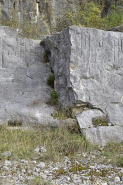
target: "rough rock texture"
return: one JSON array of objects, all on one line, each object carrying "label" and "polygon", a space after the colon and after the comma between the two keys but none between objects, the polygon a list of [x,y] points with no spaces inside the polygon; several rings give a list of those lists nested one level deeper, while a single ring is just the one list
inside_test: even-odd
[{"label": "rough rock texture", "polygon": [[52,32],[53,27],[56,23],[56,19],[60,12],[62,12],[62,9],[69,5],[70,7],[70,5],[74,6],[74,4],[79,0],[0,0],[0,12],[1,18],[8,19],[8,20],[16,16],[18,17],[20,21],[34,23],[38,23],[38,29],[44,34],[50,34],[51,30]]},{"label": "rough rock texture", "polygon": [[[111,32],[88,28],[82,28],[73,26],[65,30],[46,39],[46,50],[48,50],[52,53],[49,57],[52,69],[54,73],[56,81],[56,89],[59,95],[60,101],[64,107],[72,106],[76,107],[76,103],[81,106],[84,102],[88,107],[88,111],[92,109],[94,110],[98,110],[98,113],[95,118],[99,116],[98,114],[102,114],[106,118],[109,125],[116,125],[96,128],[92,127],[86,128],[90,121],[87,122],[86,115],[88,118],[89,114],[85,114],[85,128],[83,128],[83,120],[78,118],[78,114],[77,117],[78,121],[81,128],[84,129],[84,134],[90,139],[98,144],[102,144],[108,142],[113,139],[116,142],[123,139],[122,129],[123,123],[123,88],[122,84],[123,78],[123,34],[116,32]],[[94,118],[91,114],[89,119]],[[111,137],[115,133],[116,137]],[[84,112],[81,113],[84,117]],[[118,133],[120,129],[121,134]]]},{"label": "rough rock texture", "polygon": [[44,124],[55,123],[54,119],[51,116],[51,114],[54,110],[54,108],[46,104],[50,97],[50,88],[47,84],[47,79],[50,74],[50,68],[48,64],[44,63],[44,48],[40,45],[40,41],[25,39],[27,38],[13,38],[9,36],[16,36],[17,34],[16,29],[13,33],[13,30],[6,27],[0,27],[0,86],[0,123],[7,123],[9,120],[9,123],[16,121],[33,124],[37,123]]}]

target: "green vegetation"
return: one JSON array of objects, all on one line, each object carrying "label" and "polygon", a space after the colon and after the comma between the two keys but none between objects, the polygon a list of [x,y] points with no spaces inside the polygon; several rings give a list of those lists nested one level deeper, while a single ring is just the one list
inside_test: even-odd
[{"label": "green vegetation", "polygon": [[72,166],[73,167],[69,169],[69,172],[74,172],[75,173],[80,172],[84,170],[88,170],[89,168],[89,166],[85,166],[87,167],[80,165],[82,164],[77,164],[73,163]]},{"label": "green vegetation", "polygon": [[55,111],[54,112],[52,116],[55,118],[58,118],[60,120],[64,120],[70,118],[71,118],[67,113],[65,109],[58,109]]},{"label": "green vegetation", "polygon": [[101,153],[104,157],[104,159],[105,157],[104,162],[107,162],[117,166],[123,166],[123,159],[122,155],[123,151],[123,145],[122,141],[121,143],[115,143],[111,142],[107,144],[103,149]]},{"label": "green vegetation", "polygon": [[57,103],[58,103],[58,95],[56,91],[55,90],[51,91],[51,95],[50,93],[52,101],[54,104]]},{"label": "green vegetation", "polygon": [[[100,5],[97,0],[87,0],[85,1],[80,1],[76,4],[74,8],[73,8],[72,4],[68,3],[66,8],[62,9],[56,19],[57,19],[57,23],[55,27],[50,25],[49,28],[52,35],[56,32],[61,31],[65,28],[69,26],[74,25],[86,27],[90,27],[100,29],[106,30],[109,28],[121,25],[123,24],[123,9],[121,5],[121,10],[117,11],[115,5],[113,5],[112,10],[107,16],[103,17],[102,16],[102,12],[104,7],[104,3]],[[31,23],[31,21],[27,18],[27,14],[24,10],[23,14],[26,18],[26,22],[23,22],[19,20],[16,12],[12,11],[10,16],[9,16],[7,20],[3,18],[0,19],[0,24],[3,25],[12,27],[17,28],[19,28],[20,35],[24,37],[37,39],[41,34],[45,34],[40,31],[38,27],[39,27],[35,21]],[[46,57],[46,62],[47,60],[47,55],[45,55],[44,58]],[[42,42],[43,45],[44,47],[44,43]],[[40,22],[42,19],[41,17]]]},{"label": "green vegetation", "polygon": [[50,185],[52,183],[48,181],[43,179],[42,178],[38,176],[34,176],[34,177],[29,183],[29,184],[34,185]]},{"label": "green vegetation", "polygon": [[122,156],[120,157],[119,157],[118,161],[118,165],[122,167],[123,167],[123,156]]},{"label": "green vegetation", "polygon": [[106,27],[110,28],[113,27],[118,26],[123,24],[123,11],[119,13],[118,13],[114,10],[112,14],[111,14],[106,17],[107,25]]},{"label": "green vegetation", "polygon": [[101,16],[103,8],[103,5],[99,5],[97,2],[93,1],[87,1],[84,3],[79,3],[74,10],[71,6],[70,6],[63,10],[61,12],[57,18],[57,26],[55,29],[55,31],[60,31],[69,26],[74,25],[85,27],[89,27],[94,28],[106,30],[109,28],[121,25],[122,23],[123,25],[123,11],[120,11],[120,13],[117,13],[115,9],[114,10],[112,13],[103,18]]},{"label": "green vegetation", "polygon": [[[54,130],[49,130],[38,127],[38,130],[27,129],[23,130],[21,126],[20,129],[11,129],[7,127],[1,126],[0,127],[0,154],[8,151],[12,154],[9,157],[10,160],[15,159],[13,160],[25,159],[29,160],[30,159],[34,160],[37,156],[37,155],[34,151],[37,145],[38,146],[45,146],[47,150],[47,152],[42,156],[38,156],[41,158],[38,160],[48,161],[50,160],[57,161],[61,160],[64,156],[66,156],[70,157],[75,155],[79,152],[84,152],[92,149],[93,147],[90,143],[78,134],[74,133],[74,134],[70,133],[66,128],[61,126],[61,127]],[[5,160],[5,157],[1,155],[0,160]]]},{"label": "green vegetation", "polygon": [[8,122],[8,126],[14,127],[15,126],[22,126],[22,120],[20,119],[16,120],[9,120]]},{"label": "green vegetation", "polygon": [[[13,129],[9,127],[1,126],[0,127],[0,160],[1,162],[7,160],[5,159],[12,160],[18,160],[22,159],[29,160],[33,160],[42,161],[46,163],[46,165],[50,161],[58,162],[63,160],[65,156],[68,156],[72,163],[72,167],[68,170],[71,172],[77,173],[88,169],[88,165],[84,166],[78,163],[77,164],[73,161],[76,160],[83,159],[83,154],[81,154],[87,152],[87,156],[94,152],[98,154],[97,156],[95,153],[95,158],[93,158],[93,162],[107,164],[111,163],[112,164],[116,166],[123,166],[123,155],[122,157],[123,149],[123,144],[121,143],[118,144],[110,143],[101,149],[98,147],[93,145],[89,142],[83,137],[79,134],[74,132],[71,133],[69,129],[68,129],[64,126],[54,129],[47,129],[42,127],[38,127],[34,129],[24,129],[24,127],[21,127],[17,129]],[[42,154],[44,155],[39,155],[38,153],[34,152],[35,147],[37,146],[45,146],[45,147],[47,151]],[[107,172],[102,170],[101,174],[95,174],[98,172],[92,171],[91,171],[89,175],[94,174],[99,175],[104,177]],[[67,172],[63,169],[58,169],[60,170],[56,171],[56,176],[61,175],[59,174],[64,174]],[[5,156],[1,153],[5,153],[8,152],[10,156]],[[42,179],[36,178],[35,177],[34,181],[39,181]]]},{"label": "green vegetation", "polygon": [[47,84],[52,88],[54,88],[54,81],[55,79],[54,74],[52,74],[48,77],[47,82]]},{"label": "green vegetation", "polygon": [[104,117],[96,117],[98,118],[93,118],[92,121],[92,123],[95,127],[100,126],[108,126],[108,122],[106,118]]}]

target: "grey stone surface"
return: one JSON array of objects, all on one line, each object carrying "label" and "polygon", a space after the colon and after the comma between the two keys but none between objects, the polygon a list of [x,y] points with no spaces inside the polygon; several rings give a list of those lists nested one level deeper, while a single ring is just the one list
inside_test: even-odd
[{"label": "grey stone surface", "polygon": [[[104,138],[107,130],[110,131],[110,136],[112,135],[117,133],[116,139],[111,137],[115,142],[119,137],[119,140],[123,141],[123,135],[118,136],[118,133],[121,127],[122,131],[123,121],[123,88],[122,84],[123,78],[123,33],[113,32],[104,31],[90,28],[84,28],[73,26],[68,28],[61,32],[56,34],[51,37],[46,37],[46,50],[49,50],[51,53],[49,57],[52,69],[54,72],[56,82],[55,87],[59,95],[59,99],[64,107],[72,106],[79,103],[86,103],[92,109],[100,110],[106,117],[108,122],[109,122],[113,125],[117,125],[118,126],[99,128],[104,131],[102,131],[102,136],[106,141],[101,141],[98,143],[105,143],[110,141],[110,137],[107,140]],[[94,128],[95,132],[93,133],[95,138],[99,139],[98,135],[96,132],[97,128]],[[83,123],[82,119],[80,119],[78,124],[82,125]],[[84,120],[87,120],[88,115],[85,114]],[[88,121],[85,125],[90,123]]]},{"label": "grey stone surface", "polygon": [[2,19],[8,20],[14,18],[18,19],[21,21],[25,23],[27,22],[34,23],[38,23],[38,28],[41,32],[43,34],[49,34],[52,32],[53,26],[54,25],[56,25],[57,16],[63,12],[62,10],[69,5],[70,7],[70,4],[73,8],[75,4],[78,0],[1,0],[0,3],[0,15]]},{"label": "grey stone surface", "polygon": [[[123,141],[123,127],[117,126],[100,126],[96,127],[91,127],[87,129],[81,129],[82,134],[90,141],[94,143],[99,145],[104,146],[109,142],[113,142],[118,143],[122,141]],[[80,123],[81,125],[81,122]]]},{"label": "grey stone surface", "polygon": [[19,37],[18,29],[7,27],[9,26],[0,26],[0,37]]},{"label": "grey stone surface", "polygon": [[90,110],[86,110],[81,113],[76,115],[76,117],[80,127],[80,129],[86,129],[92,127],[93,127],[92,120],[93,118],[97,118],[102,117],[105,115],[99,110],[94,109]]},{"label": "grey stone surface", "polygon": [[46,103],[49,99],[51,90],[47,83],[47,79],[50,74],[50,68],[48,64],[44,63],[44,48],[40,45],[40,41],[31,40],[24,38],[13,38],[9,36],[16,36],[12,30],[5,31],[2,26],[2,28],[0,28],[0,32],[2,32],[0,39],[0,124],[6,123],[9,121],[10,123],[16,121],[20,121],[20,119],[23,123],[30,124],[34,124],[38,123],[43,124],[56,124],[56,122],[50,114],[54,112],[54,107],[50,106]]}]

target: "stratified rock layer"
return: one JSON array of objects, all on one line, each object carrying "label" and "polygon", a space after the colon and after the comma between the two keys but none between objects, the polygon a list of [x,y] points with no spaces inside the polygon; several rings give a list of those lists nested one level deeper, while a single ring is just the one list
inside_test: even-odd
[{"label": "stratified rock layer", "polygon": [[[90,28],[82,28],[73,26],[69,28],[46,39],[46,49],[51,52],[51,56],[49,56],[50,62],[55,75],[56,83],[56,89],[58,93],[61,102],[64,107],[72,106],[76,107],[76,103],[80,105],[84,103],[88,105],[87,109],[94,109],[98,110],[98,114],[91,114],[89,120],[98,117],[102,114],[102,117],[105,117],[109,126],[104,126],[103,129],[100,123],[95,129],[91,120],[91,125],[87,122],[86,116],[90,116],[88,114],[84,113],[87,110],[83,110],[84,112],[80,113],[85,116],[84,120],[86,121],[84,125],[87,125],[83,128],[83,119],[78,119],[82,116],[76,116],[80,127],[85,136],[95,142],[103,145],[112,140],[116,142],[123,139],[123,132],[122,128],[123,124],[123,87],[122,83],[123,79],[123,33],[113,32],[104,31]],[[114,135],[114,131],[116,137],[111,137]],[[118,133],[120,129],[121,134]]]}]

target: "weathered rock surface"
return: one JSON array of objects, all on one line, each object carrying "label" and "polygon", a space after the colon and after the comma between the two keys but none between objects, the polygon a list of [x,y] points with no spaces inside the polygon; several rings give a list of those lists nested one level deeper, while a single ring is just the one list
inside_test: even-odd
[{"label": "weathered rock surface", "polygon": [[[7,123],[9,120],[9,123],[17,121],[25,123],[35,124],[37,123],[46,124],[53,123],[55,124],[56,122],[51,115],[55,109],[53,107],[46,104],[50,97],[50,88],[47,84],[47,79],[50,74],[50,68],[48,64],[44,63],[44,48],[40,44],[40,40],[31,40],[24,38],[16,38],[17,34],[16,29],[13,33],[13,30],[6,27],[1,27],[0,30],[1,35],[0,40],[0,123]],[[15,37],[13,38],[9,36]]]},{"label": "weathered rock surface", "polygon": [[72,106],[76,106],[76,103],[80,105],[84,103],[88,105],[88,112],[93,110],[98,110],[98,112],[95,116],[95,118],[99,116],[98,114],[101,114],[107,119],[108,125],[115,125],[113,126],[107,126],[95,128],[92,126],[90,129],[90,119],[94,118],[91,114],[88,119],[90,113],[84,115],[84,112],[82,112],[83,119],[78,119],[82,115],[76,115],[80,126],[88,138],[97,143],[102,145],[112,140],[116,142],[119,141],[123,141],[122,126],[123,128],[123,88],[122,84],[123,78],[123,34],[116,32],[111,32],[88,28],[82,28],[74,26],[68,28],[61,32],[56,34],[51,37],[47,37],[46,42],[46,49],[52,53],[49,57],[52,69],[54,72],[56,84],[56,89],[59,95],[60,101],[64,107]]},{"label": "weathered rock surface", "polygon": [[78,0],[0,0],[0,18],[7,20],[11,19],[16,16],[16,19],[18,19],[23,22],[28,24],[29,23],[36,23],[38,24],[38,28],[41,32],[43,34],[50,34],[53,28],[53,24],[54,26],[56,23],[57,16],[62,12],[62,9],[66,7],[72,5],[73,7]]}]

